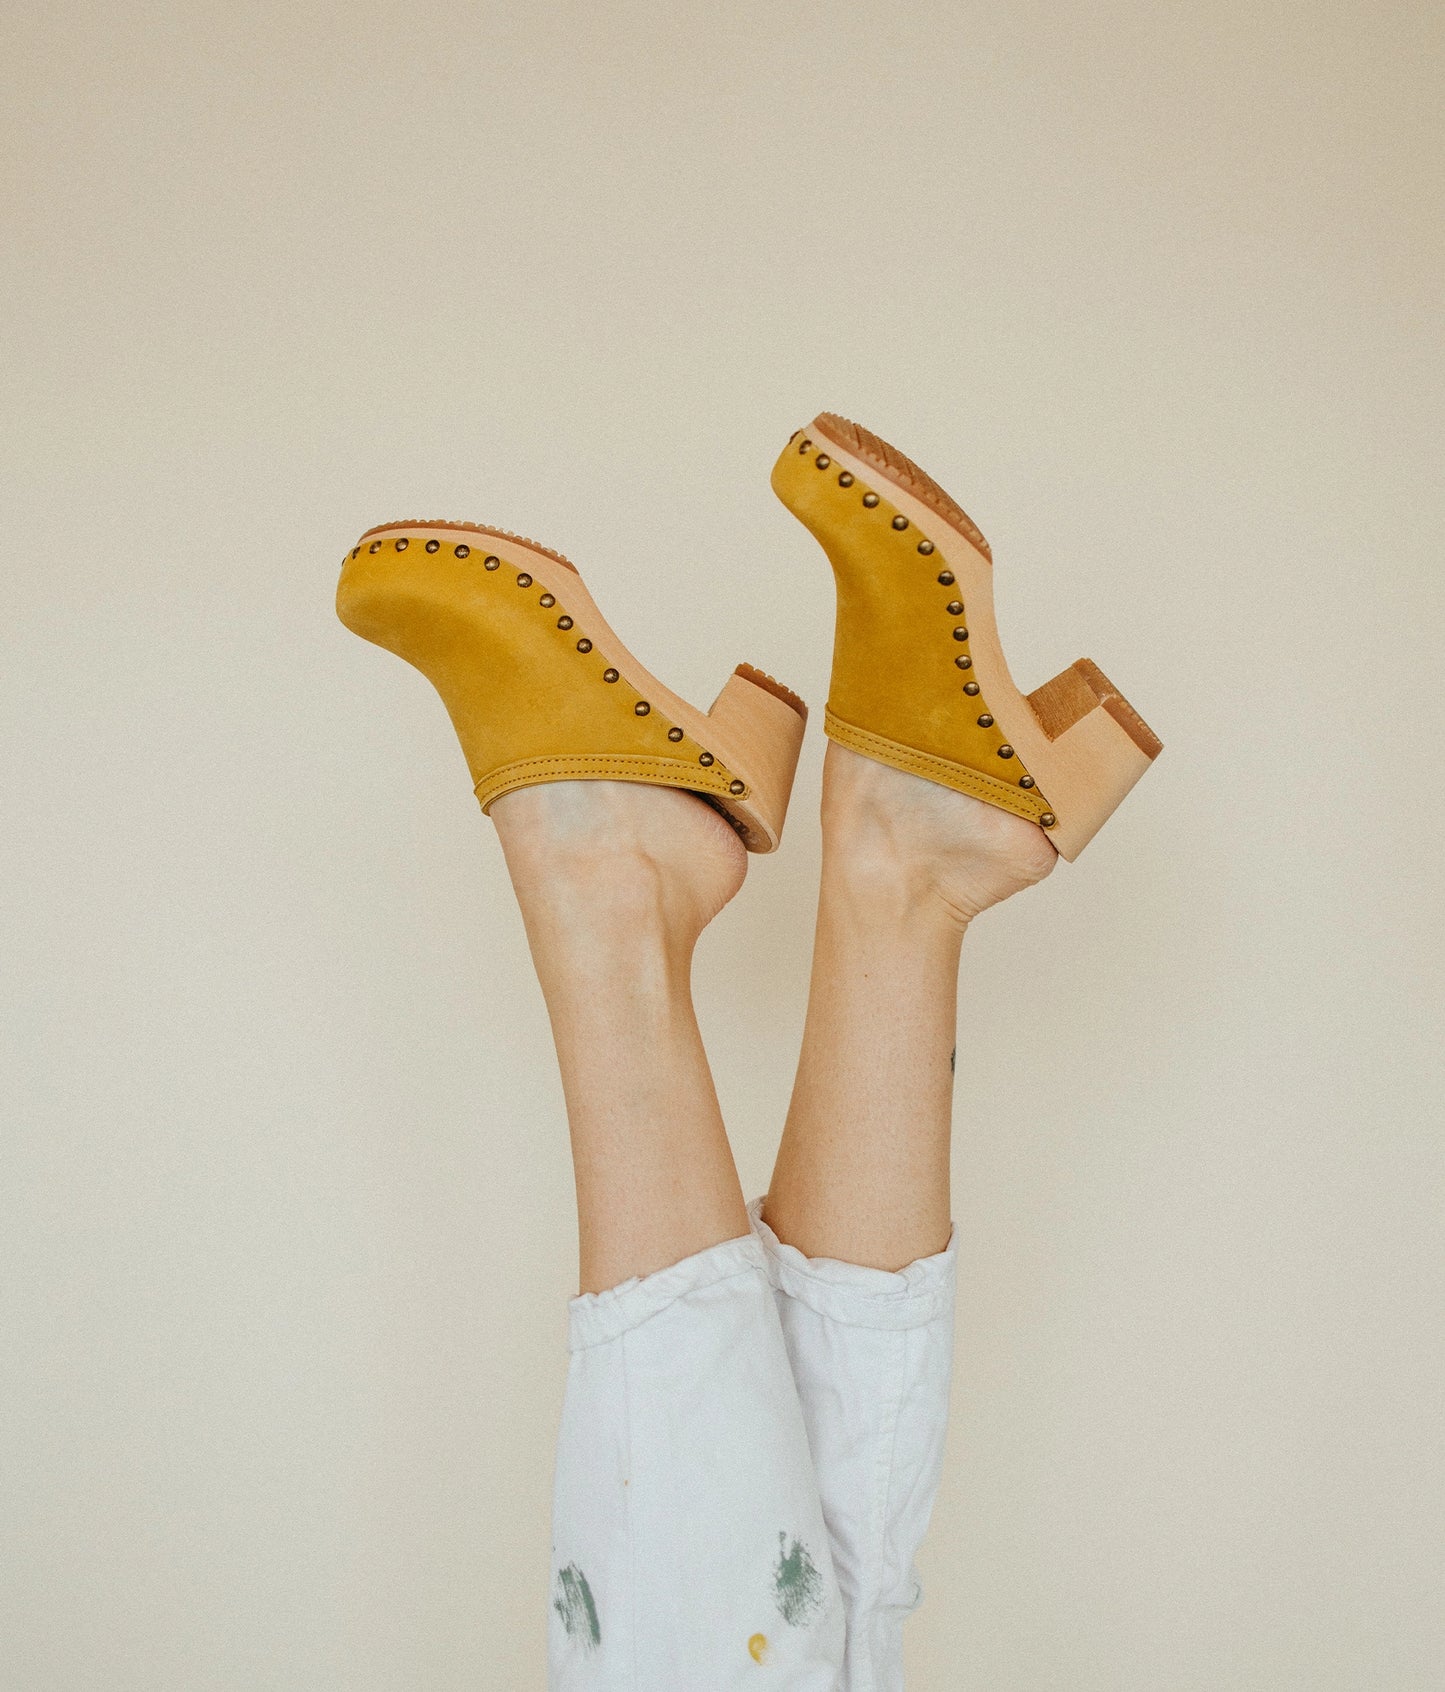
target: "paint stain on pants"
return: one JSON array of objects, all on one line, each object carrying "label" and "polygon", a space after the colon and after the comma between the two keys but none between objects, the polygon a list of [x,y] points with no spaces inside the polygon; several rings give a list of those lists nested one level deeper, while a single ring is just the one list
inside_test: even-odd
[{"label": "paint stain on pants", "polygon": [[557,1573],[557,1594],[552,1603],[570,1639],[580,1640],[588,1651],[598,1648],[601,1641],[600,1627],[596,1606],[587,1580],[577,1565],[572,1564]]},{"label": "paint stain on pants", "polygon": [[810,1622],[822,1607],[824,1596],[824,1581],[806,1547],[796,1537],[789,1548],[786,1532],[779,1532],[780,1554],[774,1572],[774,1588],[777,1607],[784,1620],[791,1626],[800,1627]]}]

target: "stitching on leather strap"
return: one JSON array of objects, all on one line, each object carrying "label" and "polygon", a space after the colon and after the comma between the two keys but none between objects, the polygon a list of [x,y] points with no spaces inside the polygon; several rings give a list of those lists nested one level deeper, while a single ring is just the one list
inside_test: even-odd
[{"label": "stitching on leather strap", "polygon": [[850,749],[979,798],[1034,822],[1051,807],[1036,788],[1027,794],[1000,780],[966,766],[913,749],[847,723],[828,708],[825,712],[825,731],[828,737]]},{"label": "stitching on leather strap", "polygon": [[752,792],[748,786],[738,795],[728,791],[733,774],[719,765],[710,770],[650,756],[618,754],[578,754],[526,759],[494,770],[473,788],[484,813],[497,797],[518,788],[569,779],[615,779],[636,781],[653,785],[667,785],[713,794],[736,802],[748,799]]}]

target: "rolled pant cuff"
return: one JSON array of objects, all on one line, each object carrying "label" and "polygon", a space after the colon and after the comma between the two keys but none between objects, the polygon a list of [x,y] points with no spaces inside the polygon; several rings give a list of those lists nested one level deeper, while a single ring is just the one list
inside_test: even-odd
[{"label": "rolled pant cuff", "polygon": [[761,1216],[766,1194],[749,1203],[748,1212],[754,1234],[764,1253],[767,1274],[774,1287],[799,1300],[818,1314],[848,1325],[891,1330],[918,1328],[953,1309],[957,1247],[956,1229],[952,1229],[944,1251],[916,1260],[897,1272],[826,1258],[810,1258],[794,1247],[782,1242]]},{"label": "rolled pant cuff", "polygon": [[744,1273],[768,1273],[764,1246],[753,1233],[722,1242],[642,1277],[633,1277],[606,1291],[578,1295],[568,1303],[568,1348],[571,1353],[617,1337],[649,1320],[685,1295]]}]

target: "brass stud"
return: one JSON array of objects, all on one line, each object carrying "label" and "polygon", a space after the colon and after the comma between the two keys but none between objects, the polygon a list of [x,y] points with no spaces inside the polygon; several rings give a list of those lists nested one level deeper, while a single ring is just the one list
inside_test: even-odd
[{"label": "brass stud", "polygon": [[853,483],[855,479],[853,475],[846,471],[841,471],[838,480],[838,486],[845,488],[850,487]]},{"label": "brass stud", "polygon": [[359,553],[360,549],[359,544],[357,547],[353,548],[350,556],[353,560]]},{"label": "brass stud", "polygon": [[557,627],[562,630],[567,630],[573,627],[573,619],[565,614],[557,619]]},{"label": "brass stud", "polygon": [[551,593],[545,593],[540,597],[539,604],[544,608],[550,608],[556,603],[555,598]]},{"label": "brass stud", "polygon": [[668,740],[676,742],[683,740],[684,732],[681,727],[674,726],[668,730]]},{"label": "brass stud", "polygon": [[920,554],[926,556],[931,555],[935,549],[933,542],[925,540],[920,542],[917,549]]},{"label": "brass stud", "polygon": [[893,529],[900,531],[908,529],[909,524],[909,520],[901,514],[896,516],[892,520],[892,525]]},{"label": "brass stud", "polygon": [[798,448],[799,454],[804,454],[808,452],[812,445],[811,440],[805,437],[800,443]]},{"label": "brass stud", "polygon": [[1057,820],[1054,814],[1050,812],[1044,812],[1038,819],[1039,823],[1045,828],[1051,828],[1055,826]]},{"label": "brass stud", "polygon": [[524,589],[532,585],[533,579],[531,575],[525,572],[518,574],[516,585]]},{"label": "brass stud", "polygon": [[995,721],[994,717],[986,711],[977,718],[978,727],[988,728],[993,726]]},{"label": "brass stud", "polygon": [[615,683],[619,678],[619,671],[614,668],[608,668],[603,673],[603,681],[609,683]]},{"label": "brass stud", "polygon": [[[484,568],[489,571],[494,571],[498,569],[500,564],[500,559],[495,555],[489,555],[484,558]],[[463,549],[458,548],[458,556],[463,555]]]},{"label": "brass stud", "polygon": [[1031,789],[1036,785],[1035,780],[1031,775],[1024,774],[1020,777],[1018,785],[1022,788],[1027,789]]},{"label": "brass stud", "polygon": [[968,637],[968,631],[966,627],[960,626],[952,630],[953,639],[959,642],[966,641]]},{"label": "brass stud", "polygon": [[1014,750],[1010,745],[1004,744],[997,749],[997,754],[1000,758],[1007,759],[1011,759],[1014,755]]},{"label": "brass stud", "polygon": [[439,550],[440,542],[434,538],[427,542],[425,550],[429,553],[434,553]]},{"label": "brass stud", "polygon": [[[454,549],[455,556],[459,559],[464,559],[469,556],[471,548],[465,544],[457,544]],[[494,559],[488,559],[485,566],[490,569],[495,568],[498,561]]]},{"label": "brass stud", "polygon": [[370,544],[369,551],[372,555],[379,551],[381,544],[380,540]]},{"label": "brass stud", "polygon": [[877,506],[879,502],[879,497],[876,493],[868,492],[863,497],[863,503],[865,507],[872,508]]},{"label": "brass stud", "polygon": [[947,614],[954,617],[962,616],[964,613],[964,606],[960,601],[954,600],[949,603],[946,608]]},{"label": "brass stud", "polygon": [[970,696],[977,696],[980,691],[980,685],[975,681],[965,682],[963,691]]},{"label": "brass stud", "polygon": [[972,658],[965,654],[955,658],[955,665],[961,669],[968,669],[972,668],[973,662]]},{"label": "brass stud", "polygon": [[709,767],[713,765],[715,761],[714,755],[704,750],[699,756],[699,763],[705,767]]},{"label": "brass stud", "polygon": [[945,570],[939,574],[937,578],[938,584],[947,586],[953,585],[955,581],[955,576],[951,571]]},{"label": "brass stud", "polygon": [[576,650],[580,653],[586,653],[592,650],[592,642],[588,639],[584,637],[576,643]]},{"label": "brass stud", "polygon": [[735,779],[729,785],[729,792],[734,795],[738,795],[744,792],[745,788],[745,784],[742,780]]},{"label": "brass stud", "polygon": [[635,704],[634,709],[635,714],[642,716],[649,714],[651,710],[650,704],[646,701],[640,701]]},{"label": "brass stud", "polygon": [[409,545],[409,537],[404,537],[396,540],[395,544],[395,548],[398,552],[406,550]]},{"label": "brass stud", "polygon": [[820,453],[816,459],[816,467],[820,470],[826,470],[832,461],[827,454]]}]

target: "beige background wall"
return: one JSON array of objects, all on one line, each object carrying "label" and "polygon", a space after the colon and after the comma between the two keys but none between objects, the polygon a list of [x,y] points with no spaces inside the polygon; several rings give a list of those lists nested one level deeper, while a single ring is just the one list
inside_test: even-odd
[{"label": "beige background wall", "polygon": [[[1119,680],[1168,743],[1162,762],[1082,861],[976,929],[963,974],[956,1208],[963,1244],[955,1426],[909,1659],[918,1692],[1438,1692],[1445,1683],[1442,1589],[1441,779],[1442,13],[1432,3],[690,4],[13,4],[4,19],[4,942],[0,1679],[4,1692],[436,1692],[541,1686],[550,1452],[575,1264],[562,1114],[545,1023],[499,860],[438,703],[415,673],[343,632],[329,606],[341,553],[368,523],[436,513],[514,526],[570,553],[641,658],[697,698],[746,658],[824,700],[832,602],[822,557],[765,486],[776,449],[820,407],[856,416],[934,469],[993,540],[1012,665],[1029,687],[1085,652]],[[748,1190],[765,1186],[800,1027],[817,853],[815,729],[782,856],[761,862],[701,954],[698,995]]]}]

